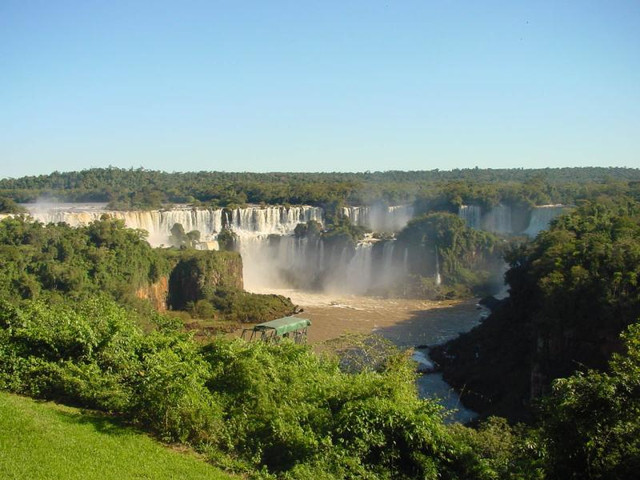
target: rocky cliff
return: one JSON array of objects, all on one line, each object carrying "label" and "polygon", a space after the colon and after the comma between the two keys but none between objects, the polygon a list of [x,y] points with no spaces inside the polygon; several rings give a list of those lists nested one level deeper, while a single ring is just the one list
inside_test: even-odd
[{"label": "rocky cliff", "polygon": [[153,307],[159,312],[163,312],[167,310],[167,304],[169,289],[169,280],[167,276],[161,276],[157,282],[137,289],[135,293],[137,298],[149,300]]},{"label": "rocky cliff", "polygon": [[234,252],[206,251],[190,251],[182,256],[170,274],[168,285],[169,289],[168,303],[171,308],[177,310],[184,310],[189,302],[195,302],[206,297],[213,291],[220,288],[243,290],[242,273],[242,260],[239,254]]}]

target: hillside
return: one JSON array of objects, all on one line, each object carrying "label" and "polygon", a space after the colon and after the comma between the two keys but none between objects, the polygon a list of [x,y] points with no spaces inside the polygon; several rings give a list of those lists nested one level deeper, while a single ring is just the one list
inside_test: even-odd
[{"label": "hillside", "polygon": [[129,478],[168,479],[182,478],[197,479],[225,479],[236,478],[223,473],[192,455],[176,452],[156,442],[148,436],[131,428],[120,426],[104,416],[86,413],[78,409],[47,402],[38,402],[27,398],[0,392],[0,470],[3,478],[36,480],[41,479],[125,479]]}]

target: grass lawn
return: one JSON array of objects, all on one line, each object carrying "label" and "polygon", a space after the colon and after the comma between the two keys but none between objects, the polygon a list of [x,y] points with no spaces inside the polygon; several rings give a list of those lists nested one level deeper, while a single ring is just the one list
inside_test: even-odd
[{"label": "grass lawn", "polygon": [[221,472],[193,455],[174,451],[132,428],[121,426],[109,419],[95,414],[83,413],[77,409],[0,392],[0,478],[5,479],[83,479],[115,479],[119,480],[136,479],[229,479],[236,478]]}]

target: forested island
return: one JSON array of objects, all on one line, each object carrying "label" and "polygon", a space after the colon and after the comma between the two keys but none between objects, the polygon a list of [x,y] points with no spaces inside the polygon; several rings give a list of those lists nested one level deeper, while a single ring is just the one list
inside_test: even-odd
[{"label": "forested island", "polygon": [[[0,180],[0,265],[0,390],[86,408],[136,426],[161,440],[190,447],[219,468],[253,478],[632,479],[640,465],[640,297],[640,169],[610,168],[301,174],[293,173],[173,173],[109,168]],[[491,302],[492,312],[479,327],[433,351],[446,379],[462,392],[463,401],[481,414],[473,425],[453,424],[437,401],[417,397],[414,365],[405,352],[391,350],[382,360],[354,371],[345,369],[336,356],[321,356],[302,345],[250,343],[220,335],[249,322],[255,323],[295,313],[297,307],[285,296],[252,294],[243,289],[261,275],[291,287],[308,289],[353,288],[357,294],[452,300],[496,293],[504,271],[509,296]],[[38,222],[30,204],[53,201],[105,203],[96,210]]]}]

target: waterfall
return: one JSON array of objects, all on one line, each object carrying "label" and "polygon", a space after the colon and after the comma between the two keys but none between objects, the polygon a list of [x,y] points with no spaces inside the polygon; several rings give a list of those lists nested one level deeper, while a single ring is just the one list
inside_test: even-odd
[{"label": "waterfall", "polygon": [[27,204],[26,207],[33,218],[44,223],[53,223],[64,222],[74,227],[88,224],[106,214],[114,218],[124,220],[126,227],[145,230],[149,233],[148,241],[154,246],[168,243],[172,226],[176,223],[181,223],[186,232],[194,230],[200,231],[203,241],[213,241],[224,225],[228,225],[242,239],[250,236],[287,235],[292,233],[298,223],[314,220],[322,223],[323,213],[322,208],[307,206],[285,207],[274,206],[237,208],[231,211],[220,209],[198,209],[186,207],[177,207],[165,210],[135,211],[108,211],[105,204],[53,204],[47,205]]},{"label": "waterfall", "polygon": [[439,263],[439,259],[437,245],[435,248],[435,268],[436,272],[435,279],[436,285],[441,285],[441,276]]},{"label": "waterfall", "polygon": [[534,237],[541,231],[547,229],[551,221],[556,217],[566,212],[570,208],[563,205],[545,205],[532,208],[529,224],[527,228],[524,232],[527,236]]},{"label": "waterfall", "polygon": [[[106,209],[106,204],[54,204],[50,205],[26,205],[33,218],[44,223],[64,222],[74,227],[86,225],[101,218],[105,214],[124,221],[126,227],[147,230],[149,242],[154,246],[167,245],[171,235],[170,231],[174,224],[180,223],[186,232],[197,230],[201,233],[200,249],[217,249],[217,235],[224,228],[230,228],[238,236],[238,247],[243,259],[244,284],[250,290],[264,290],[270,288],[286,288],[331,289],[343,292],[360,294],[396,285],[408,270],[408,250],[397,251],[395,240],[379,240],[370,235],[354,247],[343,243],[331,244],[319,237],[296,238],[293,234],[295,227],[300,223],[311,221],[323,222],[322,208],[307,206],[282,207],[278,206],[253,206],[231,209],[212,209],[181,206],[169,209],[145,211],[111,211]],[[412,206],[390,207],[348,207],[347,212],[355,223],[382,226],[389,229],[401,228],[413,212]]]},{"label": "waterfall", "polygon": [[365,294],[372,285],[373,276],[372,251],[373,244],[369,243],[359,243],[356,248],[355,254],[348,263],[346,269],[346,284],[350,293]]},{"label": "waterfall", "polygon": [[342,212],[343,216],[349,219],[352,224],[362,226],[376,232],[397,232],[403,229],[413,216],[414,212],[413,205],[408,204],[404,205],[389,206],[377,204],[370,206],[365,206],[343,207]]},{"label": "waterfall", "polygon": [[[510,206],[500,204],[483,213],[481,207],[474,205],[463,205],[459,207],[458,216],[465,221],[468,226],[473,228],[501,234],[510,234],[515,233],[512,218],[513,214]],[[529,225],[523,233],[531,237],[535,237],[539,232],[547,228],[552,219],[566,211],[568,207],[561,205],[546,205],[533,208],[530,213],[530,218]]]},{"label": "waterfall", "polygon": [[490,232],[504,234],[509,234],[513,232],[512,225],[512,220],[511,218],[512,214],[511,207],[503,205],[497,205],[489,210],[484,216],[482,220],[482,229]]},{"label": "waterfall", "polygon": [[482,212],[480,207],[475,205],[461,205],[458,212],[458,216],[466,222],[467,226],[476,229],[481,229],[482,227],[481,216]]},{"label": "waterfall", "polygon": [[392,269],[394,258],[393,258],[395,243],[395,241],[388,241],[383,245],[382,260],[383,271],[389,271]]},{"label": "waterfall", "polygon": [[408,272],[410,272],[409,268],[408,263],[409,252],[408,247],[405,247],[403,259],[403,266],[404,272],[410,273]]}]

